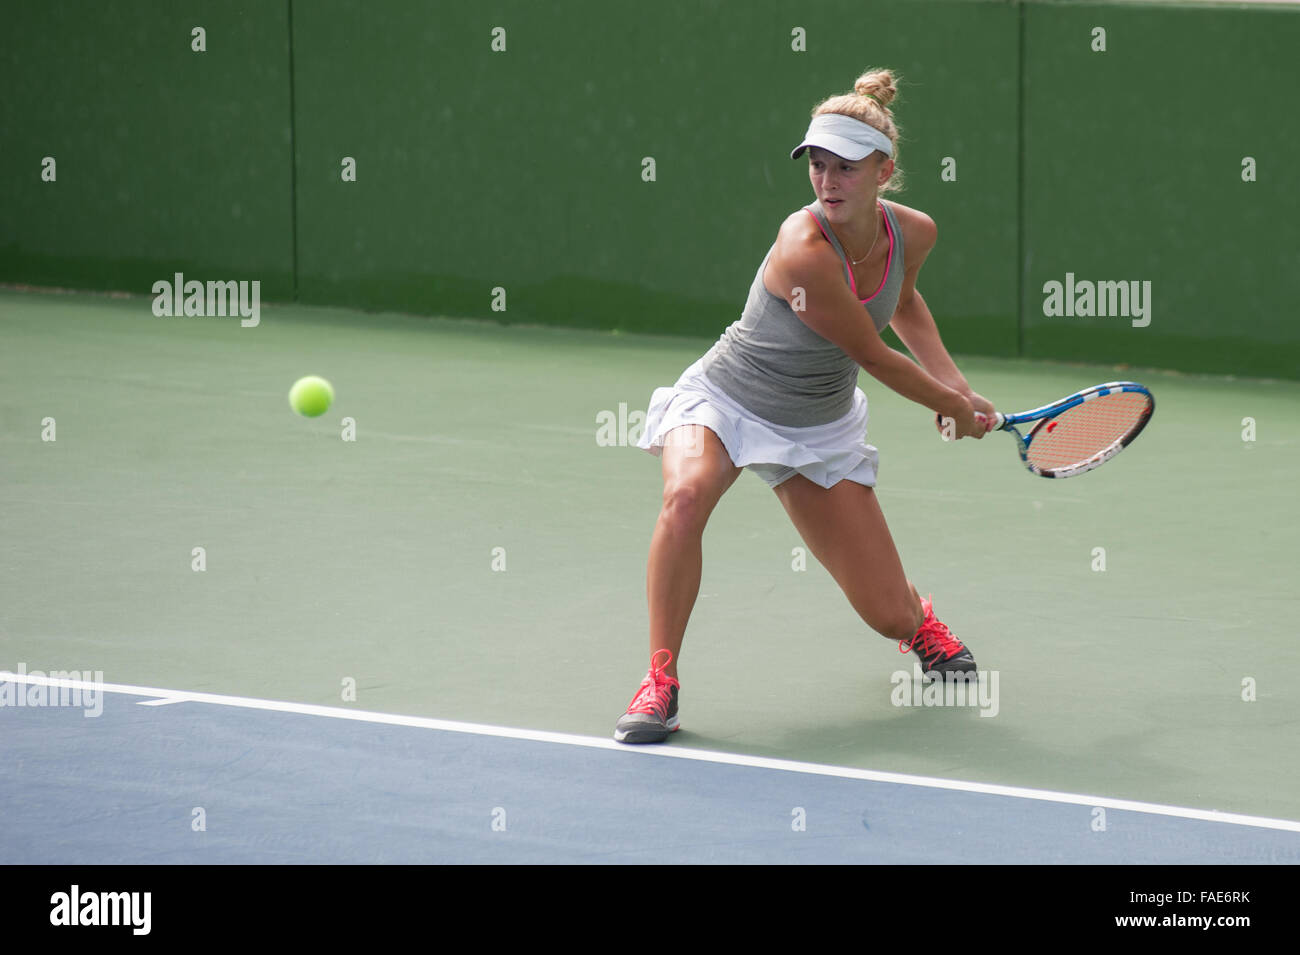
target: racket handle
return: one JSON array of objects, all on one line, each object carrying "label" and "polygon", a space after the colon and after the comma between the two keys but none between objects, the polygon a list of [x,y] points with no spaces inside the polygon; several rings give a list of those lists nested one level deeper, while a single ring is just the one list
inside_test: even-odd
[{"label": "racket handle", "polygon": [[999,412],[994,412],[992,416],[987,416],[977,412],[977,417],[986,421],[986,433],[1002,429],[1005,424],[1006,420],[1005,416]]},{"label": "racket handle", "polygon": [[[984,424],[986,433],[996,430],[1001,430],[1007,420],[1004,415],[995,411],[991,417],[981,412],[975,412],[976,420]],[[936,414],[936,424],[942,431],[944,418],[941,414]]]}]

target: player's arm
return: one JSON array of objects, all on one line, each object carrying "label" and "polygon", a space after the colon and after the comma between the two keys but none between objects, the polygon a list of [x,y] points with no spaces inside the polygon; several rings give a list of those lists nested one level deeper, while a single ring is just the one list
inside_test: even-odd
[{"label": "player's arm", "polygon": [[777,248],[769,261],[768,277],[774,288],[779,288],[797,316],[816,333],[837,345],[867,372],[892,390],[956,422],[958,437],[984,433],[976,424],[972,403],[957,390],[939,380],[907,356],[892,348],[882,340],[865,309],[855,298],[844,278],[842,263],[825,242],[794,233],[778,238]]},{"label": "player's arm", "polygon": [[992,404],[974,392],[950,356],[942,340],[935,321],[916,284],[920,268],[936,242],[937,229],[932,219],[924,214],[910,210],[916,221],[906,244],[908,262],[897,308],[890,326],[918,362],[934,377],[970,400],[976,411],[992,414],[994,409]]}]

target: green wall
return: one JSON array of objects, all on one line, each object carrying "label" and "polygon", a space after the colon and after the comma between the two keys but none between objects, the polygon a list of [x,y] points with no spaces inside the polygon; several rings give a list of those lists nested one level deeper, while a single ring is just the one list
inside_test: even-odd
[{"label": "green wall", "polygon": [[[738,315],[756,269],[785,217],[813,199],[806,160],[790,161],[788,152],[802,137],[815,101],[845,89],[877,59],[904,74],[904,98],[897,108],[908,139],[900,158],[916,184],[900,201],[919,203],[943,224],[944,256],[937,256],[926,286],[951,323],[954,341],[996,351],[1014,347],[1014,251],[1016,34],[1014,9],[1005,5],[896,2],[707,2],[680,0],[646,5],[587,0],[441,4],[436,19],[423,2],[385,4],[383,16],[358,14],[350,0],[320,0],[294,9],[300,292],[302,300],[641,331],[714,334]],[[872,21],[892,39],[872,46],[842,29],[854,17]],[[958,184],[938,184],[939,160],[950,153],[962,156]],[[340,162],[345,155],[357,159],[357,182],[342,182]],[[791,30],[806,29],[808,53],[791,51]],[[506,312],[491,311],[492,288],[506,289]],[[505,27],[506,51],[490,49],[495,26]],[[656,181],[642,181],[642,158],[655,159]],[[981,53],[961,53],[973,41]]]},{"label": "green wall", "polygon": [[[738,315],[755,270],[784,217],[812,199],[805,162],[788,160],[818,99],[847,89],[865,67],[887,65],[903,75],[897,113],[908,189],[893,198],[926,211],[939,223],[939,242],[919,282],[952,350],[1300,377],[1300,335],[1286,316],[1300,284],[1287,161],[1300,147],[1287,96],[1299,86],[1300,7],[1243,8],[909,0],[673,0],[662,2],[403,0],[269,0],[257,3],[139,0],[124,8],[68,0],[10,2],[0,64],[0,281],[146,293],[157,278],[261,279],[263,299],[714,337]],[[1151,323],[1044,315],[1042,285],[1070,273],[1080,279],[1151,281]],[[58,159],[58,182],[40,181],[41,157]],[[207,53],[190,51],[192,27],[207,28]],[[1258,181],[1241,181],[1242,157],[1257,160]],[[642,181],[642,158],[655,158],[656,181]],[[343,157],[356,160],[356,182],[342,180]],[[1092,51],[1094,28],[1106,29],[1106,52]],[[794,29],[805,30],[807,52],[791,50]],[[505,52],[492,50],[493,28],[505,28]],[[940,178],[945,156],[956,162],[956,181]],[[506,311],[491,308],[496,287],[505,290]]]},{"label": "green wall", "polygon": [[[1300,297],[1300,222],[1297,218],[1295,165],[1300,152],[1295,96],[1300,89],[1300,7],[1200,8],[1031,4],[1025,7],[1023,328],[1025,355],[1280,377],[1300,378],[1300,325],[1293,316]],[[1046,317],[1043,283],[1064,280],[1068,272],[1080,279],[1151,281],[1150,325],[1138,328],[1122,318]],[[1093,29],[1105,29],[1106,52],[1091,50]],[[1243,158],[1256,161],[1256,182],[1243,182]]]},{"label": "green wall", "polygon": [[[143,0],[120,4],[65,0],[7,0],[0,24],[0,282],[149,293],[152,283],[181,271],[190,279],[260,279],[264,298],[293,297],[291,127],[287,4]],[[197,25],[207,29],[207,53],[191,53],[191,30]],[[57,180],[41,181],[43,158],[54,158]]]}]

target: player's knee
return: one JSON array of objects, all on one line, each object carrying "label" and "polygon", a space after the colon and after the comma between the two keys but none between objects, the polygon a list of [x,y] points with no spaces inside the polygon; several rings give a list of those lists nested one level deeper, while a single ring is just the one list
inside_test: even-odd
[{"label": "player's knee", "polygon": [[665,484],[660,520],[676,530],[684,532],[699,532],[707,521],[715,502],[715,494],[696,481],[676,481]]}]

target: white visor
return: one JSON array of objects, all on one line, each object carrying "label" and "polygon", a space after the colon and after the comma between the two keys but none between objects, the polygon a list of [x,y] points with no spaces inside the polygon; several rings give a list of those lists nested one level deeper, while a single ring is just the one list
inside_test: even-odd
[{"label": "white visor", "polygon": [[792,151],[791,158],[796,160],[808,146],[817,146],[850,161],[859,161],[877,149],[886,156],[892,156],[892,144],[887,136],[875,128],[854,118],[842,114],[828,113],[814,117],[801,144]]}]

